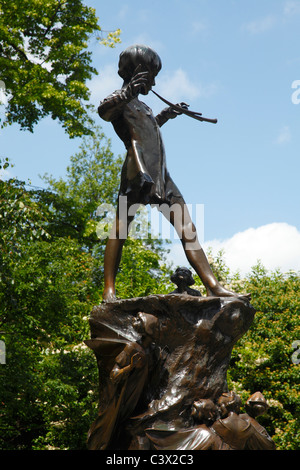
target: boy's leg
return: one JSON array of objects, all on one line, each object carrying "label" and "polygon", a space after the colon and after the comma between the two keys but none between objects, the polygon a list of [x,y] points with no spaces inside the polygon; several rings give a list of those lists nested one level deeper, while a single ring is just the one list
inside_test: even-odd
[{"label": "boy's leg", "polygon": [[124,241],[119,239],[112,239],[110,238],[107,243],[105,251],[104,260],[104,282],[103,301],[111,301],[116,299],[115,291],[115,283],[116,273],[119,266]]},{"label": "boy's leg", "polygon": [[115,289],[115,281],[120,263],[124,244],[127,238],[129,227],[134,218],[135,212],[134,215],[128,215],[130,206],[126,201],[126,204],[118,205],[116,217],[112,231],[106,245],[104,259],[104,283],[103,300],[108,301],[115,300],[116,296]]},{"label": "boy's leg", "polygon": [[224,297],[233,296],[238,296],[233,292],[229,291],[220,284],[215,277],[208,262],[207,258],[199,242],[196,231],[196,228],[192,221],[187,207],[183,199],[178,198],[177,202],[167,207],[167,205],[162,205],[159,209],[174,227],[180,239],[187,258],[189,262],[201,279],[206,289],[208,295]]}]

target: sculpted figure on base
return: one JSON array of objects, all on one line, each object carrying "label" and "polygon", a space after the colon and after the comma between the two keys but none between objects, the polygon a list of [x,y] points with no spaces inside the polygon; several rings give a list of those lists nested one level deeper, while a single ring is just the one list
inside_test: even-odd
[{"label": "sculpted figure on base", "polygon": [[160,58],[157,53],[147,46],[135,45],[126,49],[120,56],[118,73],[124,80],[122,89],[114,92],[100,103],[98,110],[100,117],[107,121],[111,122],[117,134],[125,144],[127,155],[123,166],[119,194],[119,201],[113,234],[109,237],[106,248],[104,262],[104,273],[105,283],[103,295],[103,301],[111,301],[116,298],[115,287],[115,280],[121,258],[122,249],[127,236],[130,224],[133,220],[139,204],[151,204],[157,207],[175,228],[180,238],[188,260],[202,281],[209,295],[223,297],[237,296],[232,292],[228,291],[216,279],[211,269],[205,254],[198,240],[196,230],[186,206],[184,199],[167,170],[165,152],[159,128],[169,120],[186,111],[188,106],[184,103],[165,108],[159,115],[154,116],[150,108],[139,99],[140,94],[147,95],[155,83],[155,78],[162,66]]}]

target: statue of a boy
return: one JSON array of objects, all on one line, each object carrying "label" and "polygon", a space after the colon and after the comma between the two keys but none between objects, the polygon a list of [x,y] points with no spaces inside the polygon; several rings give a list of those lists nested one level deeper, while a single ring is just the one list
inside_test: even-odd
[{"label": "statue of a boy", "polygon": [[[224,297],[237,296],[223,287],[216,279],[211,269],[205,254],[197,238],[196,229],[188,212],[184,199],[167,170],[165,152],[159,128],[170,119],[177,117],[181,113],[171,107],[165,108],[156,118],[149,107],[139,100],[139,94],[147,95],[155,83],[155,79],[161,68],[161,60],[157,53],[149,47],[141,45],[133,45],[120,54],[118,74],[125,80],[121,89],[116,91],[101,102],[98,109],[99,116],[107,121],[111,122],[117,134],[124,143],[127,150],[127,154],[122,170],[119,196],[127,196],[119,199],[114,235],[109,237],[106,248],[104,262],[104,271],[105,283],[103,295],[103,301],[110,301],[115,299],[115,279],[121,258],[122,250],[128,231],[129,226],[135,215],[131,213],[130,208],[135,207],[139,204],[154,204],[167,218],[177,231],[189,262],[201,279],[209,295]],[[126,199],[125,207],[119,201]],[[183,107],[188,105],[181,103]]]}]

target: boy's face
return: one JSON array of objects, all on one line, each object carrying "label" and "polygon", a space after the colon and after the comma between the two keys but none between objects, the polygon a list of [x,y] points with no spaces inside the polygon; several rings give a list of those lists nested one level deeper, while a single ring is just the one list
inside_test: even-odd
[{"label": "boy's face", "polygon": [[155,78],[157,74],[151,70],[150,70],[147,68],[145,66],[143,72],[146,72],[147,81],[146,81],[145,85],[141,90],[141,94],[146,95],[147,95],[152,88],[154,85],[155,87]]}]

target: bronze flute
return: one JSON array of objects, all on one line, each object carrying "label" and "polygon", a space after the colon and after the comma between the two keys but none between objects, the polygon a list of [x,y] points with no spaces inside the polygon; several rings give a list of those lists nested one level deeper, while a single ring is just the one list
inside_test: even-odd
[{"label": "bronze flute", "polygon": [[176,105],[170,102],[161,96],[156,92],[153,90],[151,90],[155,95],[165,103],[177,111],[184,114],[197,120],[211,123],[215,124],[219,121],[216,119],[211,119],[203,117],[202,118],[202,113],[191,111],[182,107],[178,105]]}]

